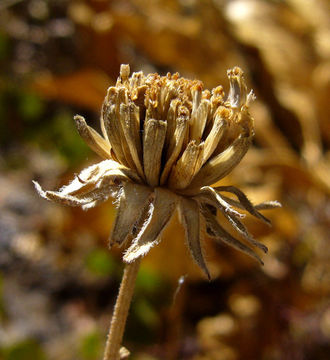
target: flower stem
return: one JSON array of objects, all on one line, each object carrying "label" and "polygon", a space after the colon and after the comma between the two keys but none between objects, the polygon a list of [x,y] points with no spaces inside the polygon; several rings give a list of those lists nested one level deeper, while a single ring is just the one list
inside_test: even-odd
[{"label": "flower stem", "polygon": [[106,344],[103,360],[118,360],[120,355],[119,356],[119,352],[124,332],[127,317],[128,313],[134,290],[135,282],[137,275],[140,263],[140,259],[138,259],[133,262],[125,265],[124,272],[115,306],[114,311],[111,322]]}]

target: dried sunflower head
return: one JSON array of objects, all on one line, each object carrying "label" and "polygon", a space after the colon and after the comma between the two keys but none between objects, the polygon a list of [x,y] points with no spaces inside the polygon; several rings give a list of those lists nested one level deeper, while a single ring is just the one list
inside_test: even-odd
[{"label": "dried sunflower head", "polygon": [[[253,206],[242,191],[232,186],[209,187],[228,174],[240,161],[247,151],[253,136],[253,121],[248,111],[249,102],[254,98],[252,90],[248,93],[241,68],[236,67],[227,72],[231,88],[226,98],[221,85],[211,91],[204,90],[201,81],[183,79],[177,74],[162,76],[155,74],[144,75],[141,71],[130,75],[130,67],[122,64],[116,86],[109,88],[102,107],[101,120],[102,136],[86,124],[81,116],[74,117],[80,134],[90,147],[105,160],[84,170],[69,184],[56,192],[42,190],[39,184],[35,182],[36,190],[46,199],[68,205],[89,208],[113,196],[118,202],[118,211],[110,239],[110,246],[130,242],[123,258],[125,262],[131,262],[144,255],[160,240],[160,235],[177,209],[184,227],[187,243],[193,258],[210,278],[201,247],[201,237],[205,231],[217,240],[222,241],[246,253],[262,263],[260,257],[249,247],[235,238],[224,229],[216,218],[216,210],[221,211],[233,227],[251,244],[266,252],[267,248],[253,238],[240,220],[244,215],[236,210],[243,209],[264,222],[270,223],[258,210],[279,206],[278,202],[268,202]],[[231,193],[234,197],[225,196],[222,192]]]}]

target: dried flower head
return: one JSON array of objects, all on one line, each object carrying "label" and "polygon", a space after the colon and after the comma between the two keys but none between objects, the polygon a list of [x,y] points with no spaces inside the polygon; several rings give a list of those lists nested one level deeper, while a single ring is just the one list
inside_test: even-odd
[{"label": "dried flower head", "polygon": [[[110,246],[130,242],[123,259],[129,263],[144,255],[160,241],[160,235],[178,208],[187,243],[193,258],[210,278],[202,252],[201,238],[205,230],[209,235],[234,247],[262,262],[259,256],[249,247],[226,231],[217,220],[216,210],[221,211],[233,227],[251,244],[266,252],[266,246],[253,239],[240,219],[245,216],[236,210],[241,208],[269,225],[269,221],[258,210],[279,206],[278,202],[268,202],[253,206],[242,191],[232,186],[209,187],[229,173],[241,160],[249,148],[253,135],[253,121],[247,109],[254,96],[252,90],[248,93],[241,68],[236,67],[228,71],[230,90],[226,99],[221,85],[211,91],[203,90],[203,82],[184,79],[177,74],[162,76],[155,74],[144,75],[141,71],[131,75],[129,65],[122,65],[116,85],[108,89],[102,108],[101,120],[102,136],[86,124],[81,116],[74,117],[80,134],[90,147],[105,160],[84,170],[68,185],[55,192],[42,190],[37,182],[35,186],[40,195],[49,200],[72,206],[82,206],[85,210],[111,197],[117,199],[118,211],[110,239]],[[234,197],[225,196],[222,192],[231,193]]]}]

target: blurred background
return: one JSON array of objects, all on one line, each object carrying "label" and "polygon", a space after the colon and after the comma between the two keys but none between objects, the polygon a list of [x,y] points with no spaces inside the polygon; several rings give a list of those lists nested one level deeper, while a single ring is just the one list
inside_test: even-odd
[{"label": "blurred background", "polygon": [[267,200],[279,200],[284,208],[264,212],[274,222],[271,229],[247,216],[245,220],[252,233],[269,247],[269,254],[263,257],[266,266],[261,267],[244,255],[206,239],[204,245],[213,280],[208,282],[191,259],[183,241],[183,231],[175,219],[160,243],[143,261],[127,326],[124,343],[131,351],[133,360],[183,359],[204,360],[270,359],[317,360],[330,359],[330,253],[329,249],[330,209],[330,5],[328,0],[172,0],[166,1],[128,0],[124,1],[0,0],[0,360],[95,360],[101,358],[107,331],[123,268],[119,249],[108,251],[107,242],[116,209],[111,201],[87,212],[50,203],[39,198],[32,185],[32,179],[39,181],[45,189],[55,189],[67,182],[85,166],[100,161],[78,137],[72,118],[77,113],[85,116],[89,124],[99,130],[100,109],[107,87],[115,83],[121,63],[129,63],[133,71],[168,73],[178,71],[183,77],[202,79],[207,89],[222,84],[228,92],[226,70],[238,64],[245,71],[248,87],[254,89],[257,99],[251,108],[256,130],[254,144],[240,165],[220,183],[241,187],[255,203]]}]

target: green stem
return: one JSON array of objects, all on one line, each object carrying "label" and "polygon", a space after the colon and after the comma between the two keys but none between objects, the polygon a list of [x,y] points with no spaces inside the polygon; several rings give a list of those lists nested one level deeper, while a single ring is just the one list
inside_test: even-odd
[{"label": "green stem", "polygon": [[135,283],[140,263],[140,259],[138,259],[131,264],[126,264],[123,276],[115,306],[114,311],[112,318],[106,344],[103,360],[118,360],[120,357],[119,352],[125,328],[126,321],[130,305],[134,291]]}]

